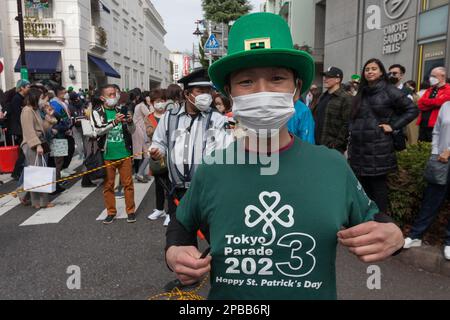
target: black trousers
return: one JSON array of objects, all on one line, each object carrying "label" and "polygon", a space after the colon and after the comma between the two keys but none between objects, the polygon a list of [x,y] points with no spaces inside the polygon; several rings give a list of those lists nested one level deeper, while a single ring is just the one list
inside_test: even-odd
[{"label": "black trousers", "polygon": [[[19,156],[17,161],[16,162],[13,173],[12,173],[11,177],[18,180],[20,177],[25,166],[25,156],[22,150],[22,148],[19,148]],[[17,146],[20,146],[23,140],[23,136],[10,136],[10,146],[14,144]],[[14,138],[14,142],[13,144],[13,140]]]},{"label": "black trousers", "polygon": [[75,152],[75,141],[73,137],[68,135],[65,137],[68,141],[68,156],[66,157],[64,157],[64,163],[62,169],[66,169],[69,167],[72,160],[73,156]]},{"label": "black trousers", "polygon": [[[163,186],[170,186],[170,182],[169,178],[168,173],[163,174],[159,175],[154,175],[155,179],[155,185],[156,205],[156,209],[160,211],[164,210],[165,201],[168,196],[168,190]],[[169,203],[169,207],[170,209],[170,205]]]},{"label": "black trousers", "polygon": [[382,176],[367,177],[359,177],[359,181],[360,181],[366,193],[371,200],[375,202],[379,209],[381,213],[385,213],[386,215],[389,205],[388,191],[387,178],[387,174]]},{"label": "black trousers", "polygon": [[171,219],[176,219],[176,212],[177,206],[175,203],[175,199],[179,201],[181,201],[187,191],[187,189],[175,189],[174,194],[171,196],[169,196],[169,201],[168,205],[169,209],[169,214]]},{"label": "black trousers", "polygon": [[432,142],[433,136],[433,132],[434,128],[424,127],[420,127],[419,132],[419,138],[418,140],[422,142]]}]

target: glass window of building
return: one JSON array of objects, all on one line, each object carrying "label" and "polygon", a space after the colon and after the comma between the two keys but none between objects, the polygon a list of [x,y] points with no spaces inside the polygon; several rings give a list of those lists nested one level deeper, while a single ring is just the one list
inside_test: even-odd
[{"label": "glass window of building", "polygon": [[439,67],[445,66],[446,41],[439,41],[441,42],[436,42],[424,45],[423,54],[423,62],[421,67],[422,71],[421,81],[425,81],[428,80],[429,76],[434,68]]},{"label": "glass window of building", "polygon": [[24,0],[25,14],[26,16],[31,17],[35,17],[40,19],[53,18],[53,0],[49,0],[40,4],[36,3],[31,0]]},{"label": "glass window of building", "polygon": [[449,0],[421,0],[424,2],[426,9],[426,10],[430,10],[444,5],[449,4]]}]

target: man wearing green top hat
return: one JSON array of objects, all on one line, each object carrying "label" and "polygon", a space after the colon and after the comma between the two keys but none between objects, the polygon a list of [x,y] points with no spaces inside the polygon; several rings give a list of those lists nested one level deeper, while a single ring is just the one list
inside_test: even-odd
[{"label": "man wearing green top hat", "polygon": [[361,76],[357,74],[354,75],[353,76],[352,74],[350,83],[351,87],[351,94],[354,96],[356,96],[358,92],[360,83],[361,81]]},{"label": "man wearing green top hat", "polygon": [[[336,299],[336,280],[335,269],[336,249],[338,241],[365,262],[373,262],[385,259],[401,249],[404,243],[400,229],[385,217],[380,215],[375,203],[369,199],[344,159],[338,152],[304,143],[290,135],[286,125],[294,111],[294,102],[311,84],[314,74],[314,61],[308,53],[294,49],[289,27],[281,17],[266,12],[243,16],[232,27],[229,38],[229,54],[210,67],[209,74],[218,89],[233,99],[233,112],[240,125],[248,134],[245,140],[245,149],[241,154],[237,147],[218,152],[231,153],[246,160],[252,155],[261,153],[263,149],[250,143],[255,136],[261,146],[268,146],[267,153],[279,155],[279,171],[271,175],[261,175],[262,163],[231,165],[200,165],[188,192],[177,209],[176,222],[171,223],[167,235],[166,262],[184,284],[194,284],[210,272],[211,289],[209,299]],[[195,234],[199,228],[206,235],[211,247],[210,256],[203,258],[197,248]]]}]

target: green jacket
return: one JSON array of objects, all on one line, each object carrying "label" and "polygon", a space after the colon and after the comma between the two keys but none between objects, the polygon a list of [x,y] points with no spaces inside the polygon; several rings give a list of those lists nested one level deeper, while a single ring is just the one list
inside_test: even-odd
[{"label": "green jacket", "polygon": [[333,93],[325,112],[324,123],[322,127],[322,131],[319,136],[320,138],[320,144],[339,151],[343,153],[347,150],[349,134],[349,123],[352,106],[353,97],[346,93],[342,87]]}]

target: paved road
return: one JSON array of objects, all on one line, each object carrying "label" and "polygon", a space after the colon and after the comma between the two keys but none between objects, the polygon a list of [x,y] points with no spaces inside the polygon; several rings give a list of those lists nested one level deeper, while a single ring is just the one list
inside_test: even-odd
[{"label": "paved road", "polygon": [[[173,278],[165,265],[163,253],[165,229],[162,225],[163,221],[151,222],[146,219],[146,215],[154,208],[154,184],[138,185],[137,200],[142,200],[138,212],[138,223],[128,225],[125,220],[120,219],[110,226],[105,226],[98,220],[104,213],[104,207],[101,187],[91,190],[81,189],[76,182],[69,190],[53,201],[57,204],[57,210],[37,212],[33,209],[20,206],[15,199],[10,198],[0,199],[0,299],[145,299],[160,292],[165,283]],[[361,263],[343,249],[339,249],[337,266],[339,299],[450,299],[450,278],[430,274],[405,265],[394,259],[379,265],[382,272],[381,290],[367,290],[367,266]],[[69,266],[78,266],[81,271],[81,290],[68,290],[67,281],[70,276],[67,272]],[[14,189],[13,181],[0,186],[0,193],[8,192]],[[123,199],[118,202],[123,206]]]}]

